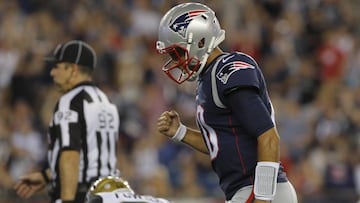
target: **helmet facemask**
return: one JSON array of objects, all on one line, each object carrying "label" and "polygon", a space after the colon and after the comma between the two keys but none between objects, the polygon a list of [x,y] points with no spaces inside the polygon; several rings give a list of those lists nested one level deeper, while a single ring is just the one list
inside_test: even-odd
[{"label": "helmet facemask", "polygon": [[162,68],[163,71],[173,80],[179,84],[180,84],[192,77],[199,69],[200,65],[200,60],[194,57],[189,57],[189,53],[187,49],[179,45],[175,44],[163,49],[158,49],[159,54],[166,54],[170,57]]}]

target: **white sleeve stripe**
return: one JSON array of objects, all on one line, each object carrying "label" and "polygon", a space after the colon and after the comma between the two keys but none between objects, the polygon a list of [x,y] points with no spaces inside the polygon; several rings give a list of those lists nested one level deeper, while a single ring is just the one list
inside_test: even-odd
[{"label": "white sleeve stripe", "polygon": [[226,108],[226,107],[221,101],[219,97],[217,89],[215,73],[216,73],[216,68],[219,63],[224,56],[223,56],[219,58],[216,63],[213,67],[211,74],[211,78],[212,92],[214,103],[220,108]]}]

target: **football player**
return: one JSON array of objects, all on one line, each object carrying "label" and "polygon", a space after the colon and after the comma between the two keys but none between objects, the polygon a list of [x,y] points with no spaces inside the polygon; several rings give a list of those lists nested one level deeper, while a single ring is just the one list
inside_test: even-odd
[{"label": "football player", "polygon": [[207,6],[199,3],[185,3],[176,6],[169,10],[161,19],[156,47],[160,54],[168,54],[171,58],[161,69],[178,84],[188,81],[193,81],[197,80],[196,101],[197,106],[196,115],[199,130],[190,128],[181,123],[178,113],[172,110],[164,112],[159,118],[157,125],[159,132],[177,142],[182,142],[199,151],[207,154],[211,157],[213,169],[219,177],[221,187],[228,203],[261,202],[286,203],[297,203],[296,192],[287,177],[280,162],[279,137],[275,124],[274,111],[262,72],[255,60],[247,54],[239,52],[229,53],[221,50],[218,46],[225,38],[225,31],[221,28],[213,10]]}]

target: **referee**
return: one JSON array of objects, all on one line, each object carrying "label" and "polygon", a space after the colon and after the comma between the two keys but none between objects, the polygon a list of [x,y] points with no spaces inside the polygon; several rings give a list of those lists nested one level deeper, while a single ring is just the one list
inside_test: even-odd
[{"label": "referee", "polygon": [[96,65],[96,55],[93,49],[89,45],[82,41],[72,40],[58,46],[54,51],[53,57],[50,59],[54,64],[50,73],[56,85],[63,94],[59,99],[56,105],[53,113],[53,117],[50,123],[48,135],[48,160],[49,168],[23,176],[15,186],[15,190],[20,197],[27,198],[31,196],[36,192],[42,189],[48,184],[51,188],[49,192],[52,203],[80,203],[84,202],[87,190],[93,181],[103,176],[113,175],[117,172],[116,159],[116,149],[119,132],[119,116],[116,106],[110,102],[106,95],[96,86],[92,82],[92,73]]}]

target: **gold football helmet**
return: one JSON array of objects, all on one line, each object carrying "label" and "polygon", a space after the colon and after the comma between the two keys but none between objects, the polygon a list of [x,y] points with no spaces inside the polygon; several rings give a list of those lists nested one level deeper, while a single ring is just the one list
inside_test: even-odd
[{"label": "gold football helmet", "polygon": [[131,193],[135,193],[134,192],[127,181],[119,177],[113,176],[107,176],[102,178],[101,178],[94,182],[90,188],[89,191],[90,195],[94,195],[101,192],[111,192],[115,190],[122,189],[124,189],[130,191]]}]

